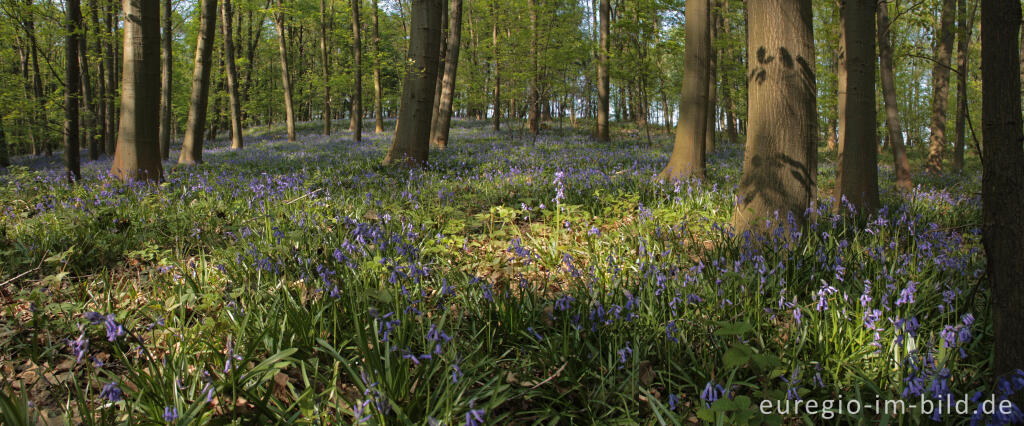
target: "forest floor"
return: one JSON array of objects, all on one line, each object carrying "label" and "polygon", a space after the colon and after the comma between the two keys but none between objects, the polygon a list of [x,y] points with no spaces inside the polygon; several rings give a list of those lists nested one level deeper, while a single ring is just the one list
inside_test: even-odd
[{"label": "forest floor", "polygon": [[[2,411],[100,424],[116,422],[301,422],[386,424],[677,423],[702,421],[772,423],[838,418],[875,422],[885,417],[921,416],[920,408],[901,413],[768,414],[758,411],[761,401],[848,399],[932,399],[1006,391],[990,387],[991,325],[980,235],[980,173],[973,157],[966,172],[937,177],[914,174],[916,188],[904,194],[893,191],[891,166],[881,165],[883,209],[873,215],[833,214],[828,194],[835,178],[835,155],[823,151],[819,165],[820,204],[809,227],[787,235],[785,218],[772,218],[766,236],[734,236],[729,227],[743,147],[723,143],[709,159],[707,180],[660,184],[652,179],[667,162],[671,139],[661,132],[650,147],[639,132],[619,133],[615,144],[596,144],[587,135],[554,126],[535,139],[518,130],[493,133],[488,123],[456,121],[450,149],[431,152],[430,167],[418,170],[380,167],[391,136],[365,131],[363,143],[353,143],[347,132],[322,137],[318,123],[303,123],[298,143],[285,143],[280,127],[249,130],[244,151],[230,151],[222,139],[207,149],[204,165],[185,168],[166,163],[164,184],[121,184],[108,177],[109,158],[85,163],[80,184],[67,184],[58,159],[15,158],[16,166],[0,172],[0,391]],[[967,422],[971,416],[942,415],[944,422]],[[923,154],[910,149],[916,165]]]}]

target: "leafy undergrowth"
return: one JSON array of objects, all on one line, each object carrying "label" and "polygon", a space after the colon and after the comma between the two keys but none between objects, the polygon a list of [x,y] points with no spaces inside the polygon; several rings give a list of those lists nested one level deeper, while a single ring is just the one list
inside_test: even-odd
[{"label": "leafy undergrowth", "polygon": [[[710,160],[707,180],[659,184],[652,179],[667,160],[668,140],[646,149],[634,140],[610,147],[568,132],[534,139],[489,131],[483,123],[458,122],[451,149],[433,153],[427,170],[379,167],[389,137],[370,134],[360,145],[343,136],[306,135],[291,145],[271,131],[249,139],[243,152],[213,147],[204,166],[168,169],[163,185],[117,184],[104,173],[110,161],[89,162],[80,185],[66,185],[58,165],[36,172],[17,166],[0,175],[0,304],[0,359],[6,418],[60,415],[73,422],[260,422],[504,424],[549,423],[776,423],[838,418],[875,422],[887,417],[920,418],[919,409],[902,414],[856,413],[765,415],[758,410],[760,401],[927,399],[993,393],[1002,398],[1020,382],[990,387],[991,323],[980,238],[979,176],[975,173],[943,178],[914,177],[921,185],[906,195],[884,188],[885,207],[875,215],[835,214],[824,196],[808,227],[789,235],[787,218],[769,218],[765,236],[733,235],[729,223],[743,149],[725,144]],[[825,160],[820,181],[827,188],[835,169]],[[971,416],[942,415],[943,422],[968,422]],[[892,181],[883,166],[881,182]]]}]

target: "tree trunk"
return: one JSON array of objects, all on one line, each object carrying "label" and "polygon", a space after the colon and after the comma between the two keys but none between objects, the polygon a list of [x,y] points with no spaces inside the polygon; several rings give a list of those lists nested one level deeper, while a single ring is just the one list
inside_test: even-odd
[{"label": "tree trunk", "polygon": [[926,164],[926,170],[931,173],[941,173],[943,168],[943,158],[947,143],[946,134],[946,115],[948,99],[949,78],[952,49],[954,38],[954,22],[956,15],[956,0],[942,0],[941,22],[938,37],[939,41],[936,47],[936,58],[932,73],[933,96],[932,101],[929,152]]},{"label": "tree trunk", "polygon": [[362,110],[361,54],[359,4],[360,0],[351,0],[352,14],[352,20],[353,42],[352,46],[353,60],[353,86],[351,117],[351,122],[350,127],[353,133],[353,141],[357,142],[361,142],[363,108]]},{"label": "tree trunk", "polygon": [[383,122],[382,91],[380,65],[379,40],[379,33],[378,12],[379,14],[378,0],[373,0],[373,9],[372,24],[373,32],[371,40],[372,41],[373,67],[374,101],[375,133],[380,133],[384,132]]},{"label": "tree trunk", "polygon": [[752,0],[747,2],[749,15],[747,74],[750,78],[748,97],[747,139],[741,179],[733,221],[738,233],[763,228],[766,219],[777,220],[772,217],[777,211],[782,222],[790,215],[797,226],[804,224],[806,209],[816,200],[817,156],[817,121],[814,43],[811,0]]},{"label": "tree trunk", "polygon": [[[717,52],[714,46],[715,41],[718,36],[719,24],[719,12],[715,11],[717,6],[712,6],[710,12],[709,64],[708,91],[708,104],[706,116],[705,149],[705,156],[708,156],[715,151],[715,132],[717,101],[716,95],[717,72]],[[721,0],[717,0],[716,3],[721,4]]]},{"label": "tree trunk", "polygon": [[0,119],[0,167],[7,167],[10,165],[9,161],[9,157],[8,146],[5,133],[4,132],[2,119]]},{"label": "tree trunk", "polygon": [[963,169],[967,112],[968,104],[967,80],[970,71],[967,67],[969,59],[969,43],[972,35],[975,8],[968,14],[966,0],[958,0],[958,56],[957,60],[958,66],[958,81],[957,104],[954,153],[952,165],[952,170],[958,172]]},{"label": "tree trunk", "polygon": [[437,110],[434,115],[435,120],[432,125],[431,138],[431,143],[442,149],[446,148],[448,143],[453,100],[454,96],[456,77],[460,51],[462,18],[462,0],[451,0],[449,11],[449,33],[447,39],[448,44],[442,82],[442,88]]},{"label": "tree trunk", "polygon": [[52,156],[52,147],[46,132],[47,127],[42,82],[38,58],[38,45],[35,33],[35,19],[32,0],[26,0],[26,6],[29,12],[24,26],[29,43],[29,47],[32,69],[32,85],[34,98],[37,110],[31,112],[32,118],[32,130],[31,134],[33,155],[38,155],[41,147],[47,156]]},{"label": "tree trunk", "polygon": [[79,0],[66,0],[65,5],[65,29],[67,36],[65,43],[65,60],[64,135],[64,153],[68,180],[74,182],[81,178],[79,141],[79,101],[81,90],[79,51],[81,44],[81,35],[82,19]]},{"label": "tree trunk", "polygon": [[293,142],[296,140],[294,114],[292,99],[291,81],[289,73],[288,62],[287,35],[286,37],[284,22],[284,13],[281,0],[277,0],[277,8],[274,19],[278,35],[278,44],[280,57],[282,84],[284,95],[288,141]]},{"label": "tree trunk", "polygon": [[492,0],[491,5],[493,24],[492,30],[493,52],[492,51],[493,59],[494,73],[495,79],[493,91],[493,130],[496,132],[500,131],[501,117],[501,85],[500,62],[500,56],[498,34],[498,23],[497,0]]},{"label": "tree trunk", "polygon": [[610,13],[610,0],[600,0],[599,11],[599,44],[597,78],[598,103],[597,118],[597,140],[600,142],[608,142],[610,139],[609,128],[609,98],[610,88],[608,68]]},{"label": "tree trunk", "polygon": [[896,88],[892,62],[892,48],[890,40],[890,24],[888,16],[888,2],[882,2],[878,8],[878,17],[877,28],[879,48],[879,70],[885,107],[886,127],[887,125],[889,143],[892,150],[895,176],[895,185],[898,190],[905,191],[910,190],[912,186],[910,174],[909,163],[903,138],[903,132],[899,118]]},{"label": "tree trunk", "polygon": [[[982,102],[983,132],[985,140],[982,183],[983,219],[983,239],[987,260],[987,272],[992,296],[992,316],[994,335],[994,359],[993,372],[997,377],[1009,374],[1024,368],[1024,333],[1020,333],[1020,325],[1024,323],[1024,224],[1024,191],[1024,152],[1022,148],[1021,91],[1019,68],[1018,32],[1021,18],[1020,2],[1016,0],[982,0],[981,5],[981,66],[983,89]],[[1011,399],[1019,406],[1024,406],[1024,393],[1018,391]]]},{"label": "tree trunk", "polygon": [[326,0],[320,0],[320,55],[322,71],[323,101],[322,113],[323,125],[323,135],[331,135],[331,97],[329,81],[330,79],[330,70],[327,28],[328,19],[327,14]]},{"label": "tree trunk", "polygon": [[692,176],[703,180],[705,171],[705,150],[708,108],[710,37],[710,0],[688,0],[686,10],[686,48],[684,54],[684,69],[682,90],[673,151],[667,166],[660,174],[659,178],[663,180],[685,179]]},{"label": "tree trunk", "polygon": [[159,97],[160,53],[159,0],[123,0],[122,4],[125,15],[124,34],[120,126],[111,174],[125,181],[136,179],[161,180],[162,176],[158,137],[159,103],[153,101]]},{"label": "tree trunk", "polygon": [[162,4],[162,26],[163,30],[162,45],[163,57],[162,55],[160,117],[159,139],[161,158],[165,160],[169,159],[172,116],[173,53],[172,0],[164,0]]},{"label": "tree trunk", "polygon": [[431,142],[433,139],[433,129],[436,125],[439,104],[441,97],[443,74],[445,67],[445,63],[447,51],[447,42],[449,31],[448,24],[448,0],[442,0],[442,25],[439,52],[438,72],[437,79],[435,83],[435,91],[431,122],[432,123]]},{"label": "tree trunk", "polygon": [[839,202],[834,206],[838,212],[844,206],[842,200],[846,200],[860,212],[874,212],[879,206],[877,162],[878,142],[876,137],[875,84],[875,29],[876,0],[841,0],[840,24],[845,33],[843,49],[846,55],[840,66],[846,68],[843,74],[846,79],[845,114],[838,118],[845,123],[845,134],[840,137],[838,168],[835,197]]},{"label": "tree trunk", "polygon": [[536,136],[539,131],[540,108],[539,89],[539,65],[537,14],[537,7],[536,0],[527,0],[530,25],[530,34],[531,36],[530,49],[531,62],[529,98],[528,126],[531,133]]},{"label": "tree trunk", "polygon": [[231,0],[223,0],[222,11],[225,65],[226,69],[226,81],[229,94],[229,106],[231,133],[231,149],[239,149],[243,148],[243,140],[241,116],[241,110],[238,86],[238,75],[235,60],[235,54],[234,45],[232,37],[232,20],[233,14]]},{"label": "tree trunk", "polygon": [[411,33],[407,58],[406,72],[400,108],[393,142],[384,160],[384,165],[403,164],[413,166],[425,164],[428,158],[430,126],[432,117],[433,97],[437,74],[441,23],[441,0],[412,0],[412,22],[410,26]]},{"label": "tree trunk", "polygon": [[[85,108],[85,116],[83,120],[85,131],[85,140],[84,142],[87,146],[90,160],[96,160],[99,156],[99,150],[96,138],[96,104],[93,89],[92,82],[89,75],[88,46],[87,33],[85,29],[84,18],[79,25],[82,29],[82,34],[76,47],[78,50],[77,54],[80,70],[80,82],[82,93],[82,104]],[[79,4],[79,15],[81,15],[81,8]],[[93,27],[95,32],[99,28]]]},{"label": "tree trunk", "polygon": [[106,125],[107,119],[106,107],[107,103],[106,78],[106,70],[104,65],[102,35],[105,32],[99,23],[99,17],[101,10],[98,4],[98,0],[93,0],[89,2],[90,8],[90,22],[95,34],[93,47],[97,60],[97,81],[96,92],[94,99],[96,105],[95,124],[98,133],[95,137],[96,151],[97,155],[102,153],[111,154],[113,153],[106,150],[106,138],[110,128]]},{"label": "tree trunk", "polygon": [[[117,83],[117,71],[114,65],[113,39],[115,34],[116,16],[113,11],[114,7],[113,2],[108,1],[106,11],[107,36],[104,45],[104,62],[106,73],[106,80],[105,145],[105,152],[109,155],[115,155],[117,143],[120,140],[118,134],[120,124],[115,119],[116,112],[115,97],[118,90]],[[138,56],[135,60],[142,61],[141,46]],[[137,0],[141,2],[150,0]],[[141,29],[138,36],[141,37]],[[143,63],[139,62],[140,68]]]},{"label": "tree trunk", "polygon": [[196,49],[189,111],[186,126],[186,131],[183,141],[178,163],[187,165],[202,163],[202,150],[208,105],[212,54],[216,28],[217,0],[202,0],[202,5],[199,30]]}]

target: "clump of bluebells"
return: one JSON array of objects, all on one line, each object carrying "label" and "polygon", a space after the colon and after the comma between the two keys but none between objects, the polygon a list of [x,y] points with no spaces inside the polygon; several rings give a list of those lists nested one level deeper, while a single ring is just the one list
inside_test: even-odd
[{"label": "clump of bluebells", "polygon": [[[221,140],[200,167],[168,169],[164,185],[117,184],[106,177],[109,161],[86,162],[83,181],[72,187],[57,166],[40,171],[0,174],[0,202],[0,218],[1,281],[38,266],[43,289],[14,296],[39,308],[19,332],[62,335],[48,352],[27,343],[0,348],[5,359],[27,360],[41,353],[74,361],[72,400],[113,422],[210,423],[494,424],[558,420],[565,423],[683,422],[695,416],[707,422],[772,422],[754,411],[762,399],[798,401],[859,394],[865,399],[970,397],[975,406],[991,395],[1002,401],[1024,388],[1024,376],[992,377],[989,364],[992,347],[980,241],[978,183],[969,173],[953,184],[924,177],[911,193],[885,192],[881,210],[862,216],[846,202],[823,199],[807,211],[764,218],[762,233],[736,234],[729,225],[743,148],[724,144],[711,158],[706,181],[655,182],[667,159],[668,140],[657,148],[592,143],[585,135],[542,136],[527,145],[468,121],[454,131],[457,142],[422,169],[392,170],[377,167],[389,141],[385,135],[367,135],[360,144],[336,137],[308,136],[300,146],[273,136],[254,138],[243,151],[229,152]],[[1020,410],[991,417],[936,415],[937,422],[1019,422]],[[845,422],[875,420],[868,415],[844,415]],[[64,302],[78,306],[69,316]]]}]

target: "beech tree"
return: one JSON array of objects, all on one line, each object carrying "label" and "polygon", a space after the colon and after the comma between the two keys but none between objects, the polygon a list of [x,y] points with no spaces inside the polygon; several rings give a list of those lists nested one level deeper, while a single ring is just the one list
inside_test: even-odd
[{"label": "beech tree", "polygon": [[676,129],[674,147],[668,164],[659,177],[664,180],[684,179],[691,176],[703,179],[705,172],[705,149],[707,125],[709,85],[710,27],[710,0],[687,0],[686,9],[686,51],[685,51],[683,84],[679,110],[679,118]]},{"label": "beech tree", "polygon": [[81,87],[79,61],[79,53],[82,24],[82,18],[79,0],[66,0],[65,5],[65,29],[67,36],[65,43],[65,88],[64,109],[65,113],[64,124],[64,156],[69,181],[78,181],[81,177],[80,163],[79,118],[79,99],[81,92]]},{"label": "beech tree", "polygon": [[323,135],[331,135],[331,101],[330,78],[330,61],[328,43],[328,12],[326,0],[320,0],[320,53],[322,73],[323,99],[322,115],[323,117]]},{"label": "beech tree", "polygon": [[440,96],[437,109],[434,113],[431,134],[431,144],[443,149],[447,147],[448,142],[456,78],[461,40],[462,12],[462,0],[451,0],[449,11],[449,29]]},{"label": "beech tree", "polygon": [[[1021,21],[1021,6],[1018,0],[981,0],[981,13],[982,131],[984,136],[982,188],[983,216],[983,241],[987,258],[986,266],[992,294],[992,315],[994,338],[994,373],[998,377],[1024,368],[1024,334],[1019,332],[1024,319],[1024,243],[1024,191],[1024,148],[1021,143],[1024,133],[1022,129],[1020,62],[1018,46],[1018,33]],[[1024,393],[1018,392],[1013,398],[1018,406],[1024,406]]]},{"label": "beech tree", "polygon": [[380,56],[379,46],[380,42],[379,31],[379,9],[377,0],[373,0],[372,30],[371,45],[373,60],[374,109],[375,125],[375,133],[380,133],[384,132],[383,123],[383,115],[382,96]]},{"label": "beech tree", "polygon": [[597,122],[597,140],[601,142],[606,142],[610,140],[609,129],[609,99],[610,85],[608,71],[610,4],[610,0],[600,0],[599,37],[599,47],[597,71],[597,85],[598,99]]},{"label": "beech tree", "polygon": [[121,92],[121,110],[116,148],[110,173],[124,181],[135,179],[145,179],[156,182],[162,179],[162,166],[160,158],[158,134],[159,103],[153,101],[159,97],[160,55],[159,0],[123,0],[122,5],[125,14]]},{"label": "beech tree", "polygon": [[426,163],[429,153],[429,138],[435,85],[437,75],[441,22],[441,0],[411,0],[412,8],[408,57],[397,124],[392,144],[383,162],[386,165],[396,164],[421,165]]},{"label": "beech tree", "polygon": [[224,53],[226,72],[227,88],[229,93],[231,136],[232,141],[231,146],[232,149],[239,149],[243,148],[243,144],[241,108],[238,87],[238,75],[235,62],[234,47],[232,36],[232,19],[233,13],[231,0],[223,0],[222,11],[222,25],[224,45]]},{"label": "beech tree", "polygon": [[289,143],[296,141],[295,132],[295,117],[293,103],[290,72],[289,74],[288,54],[287,35],[285,31],[285,15],[282,5],[281,0],[276,0],[276,10],[274,16],[274,20],[278,36],[278,47],[280,58],[280,62],[282,85],[284,93],[285,114],[288,138]]},{"label": "beech tree", "polygon": [[740,232],[759,228],[777,212],[783,221],[791,214],[797,225],[804,223],[806,209],[816,200],[817,182],[817,118],[815,68],[811,1],[807,0],[751,0],[747,2],[749,16],[748,27],[747,72],[749,76],[747,138],[743,167],[733,219],[734,227]]},{"label": "beech tree", "polygon": [[217,0],[202,0],[199,35],[197,40],[190,102],[185,134],[178,162],[180,164],[193,164],[202,163],[202,150],[208,105],[212,54],[215,35],[217,16]]},{"label": "beech tree", "polygon": [[162,4],[162,18],[161,22],[163,31],[162,42],[162,54],[160,116],[159,139],[161,158],[165,160],[169,158],[172,112],[173,58],[173,50],[172,15],[171,0],[164,0]]},{"label": "beech tree", "polygon": [[942,0],[941,21],[937,36],[938,40],[935,49],[935,60],[932,72],[932,85],[933,91],[931,113],[931,122],[929,142],[929,151],[925,169],[932,174],[942,172],[944,155],[947,143],[946,133],[946,125],[951,55],[954,38],[954,22],[956,15],[956,0]]},{"label": "beech tree", "polygon": [[[840,26],[843,55],[839,66],[845,70],[841,74],[840,88],[845,88],[845,96],[840,97],[841,106],[839,115],[841,134],[839,140],[839,154],[835,196],[837,201],[847,200],[859,210],[873,211],[879,207],[877,153],[875,97],[875,26],[876,0],[842,0],[840,4]],[[843,204],[839,201],[834,207],[841,209]]]},{"label": "beech tree", "polygon": [[961,171],[964,165],[964,155],[968,99],[967,82],[970,71],[969,65],[969,48],[973,30],[976,7],[968,11],[966,0],[958,0],[957,47],[958,54],[957,59],[957,76],[958,82],[954,150],[953,158],[951,167],[953,171]]},{"label": "beech tree", "polygon": [[892,62],[892,48],[890,36],[890,22],[888,16],[888,1],[882,1],[878,6],[877,12],[878,16],[877,25],[879,60],[879,74],[882,86],[888,140],[893,156],[893,164],[895,179],[895,185],[898,190],[907,191],[911,189],[912,185],[910,174],[909,163],[903,137],[903,130],[900,123],[896,88]]},{"label": "beech tree", "polygon": [[360,0],[351,0],[352,25],[353,39],[352,45],[353,65],[353,87],[351,117],[350,128],[353,133],[353,140],[357,142],[361,141],[363,108],[362,110],[361,55],[360,28],[359,7]]}]

